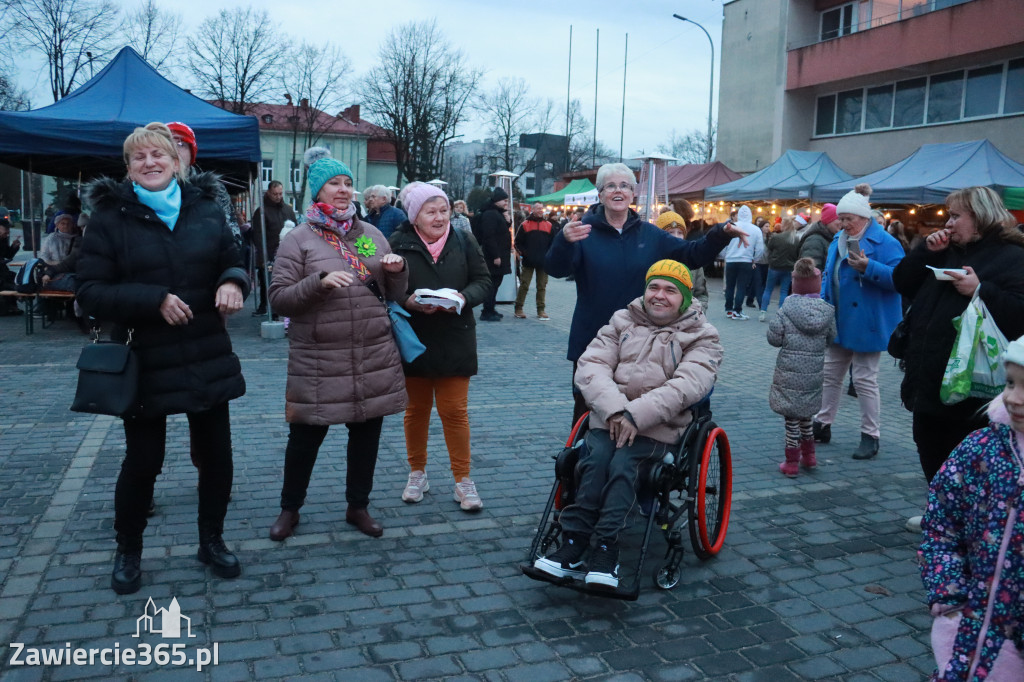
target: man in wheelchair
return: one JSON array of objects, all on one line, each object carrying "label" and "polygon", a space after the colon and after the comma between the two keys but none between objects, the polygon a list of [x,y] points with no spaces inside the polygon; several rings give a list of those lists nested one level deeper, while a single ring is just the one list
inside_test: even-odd
[{"label": "man in wheelchair", "polygon": [[[692,279],[688,268],[674,260],[661,260],[648,269],[644,294],[613,315],[580,357],[574,380],[590,408],[590,429],[586,436],[587,447],[577,466],[579,485],[574,504],[563,509],[559,518],[563,531],[561,547],[534,562],[534,568],[557,578],[583,579],[589,586],[618,588],[618,536],[634,506],[638,504],[636,489],[640,465],[649,458],[661,458],[669,447],[678,442],[692,417],[689,407],[701,401],[713,388],[723,353],[716,328],[707,321],[699,302],[692,301]],[[583,560],[594,539],[589,561]]]}]

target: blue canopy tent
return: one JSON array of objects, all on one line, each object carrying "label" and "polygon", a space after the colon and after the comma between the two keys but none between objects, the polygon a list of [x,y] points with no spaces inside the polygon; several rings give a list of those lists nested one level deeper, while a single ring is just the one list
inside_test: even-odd
[{"label": "blue canopy tent", "polygon": [[734,181],[708,188],[704,192],[704,199],[711,200],[749,201],[754,200],[818,200],[816,189],[823,185],[849,180],[853,177],[836,165],[826,153],[788,150],[774,162],[761,170]]},{"label": "blue canopy tent", "polygon": [[195,131],[199,148],[197,163],[203,170],[215,170],[247,184],[261,160],[258,119],[237,115],[218,108],[183,90],[163,77],[130,47],[125,47],[97,74],[78,89],[54,104],[27,112],[0,112],[0,163],[41,174],[73,179],[86,179],[102,175],[121,177],[125,171],[122,152],[123,141],[135,127],[154,121],[182,121]]},{"label": "blue canopy tent", "polygon": [[857,179],[836,183],[819,189],[815,196],[818,201],[836,201],[859,183],[869,183],[872,188],[871,201],[898,204],[941,204],[952,190],[973,186],[987,186],[999,192],[1009,187],[1024,187],[1024,166],[1006,156],[987,140],[958,143],[941,143],[924,145],[908,157],[888,167]]}]

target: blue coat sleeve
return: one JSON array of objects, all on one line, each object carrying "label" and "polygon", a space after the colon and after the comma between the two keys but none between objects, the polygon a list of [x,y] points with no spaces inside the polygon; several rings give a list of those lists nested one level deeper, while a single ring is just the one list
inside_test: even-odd
[{"label": "blue coat sleeve", "polygon": [[861,277],[862,281],[875,286],[885,291],[897,292],[893,281],[893,271],[896,265],[902,260],[905,255],[901,247],[894,239],[894,243],[883,242],[878,252],[870,257],[867,268]]}]

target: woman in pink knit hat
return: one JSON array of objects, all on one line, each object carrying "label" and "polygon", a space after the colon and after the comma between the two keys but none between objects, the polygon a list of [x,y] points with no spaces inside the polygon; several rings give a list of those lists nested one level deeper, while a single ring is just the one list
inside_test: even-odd
[{"label": "woman in pink knit hat", "polygon": [[[399,300],[411,314],[410,323],[427,350],[411,363],[403,363],[408,401],[404,422],[406,448],[411,472],[401,498],[408,503],[419,503],[430,488],[426,468],[430,416],[435,402],[442,424],[454,482],[453,497],[464,511],[478,511],[483,505],[470,474],[470,436],[468,412],[469,378],[477,373],[476,326],[472,308],[484,302],[491,291],[491,276],[480,247],[472,234],[451,227],[448,197],[438,187],[415,181],[402,190],[400,198],[409,218],[389,237],[392,250],[406,259],[409,271],[408,288]],[[461,304],[453,308],[425,305],[416,300],[417,289],[453,289]]]}]

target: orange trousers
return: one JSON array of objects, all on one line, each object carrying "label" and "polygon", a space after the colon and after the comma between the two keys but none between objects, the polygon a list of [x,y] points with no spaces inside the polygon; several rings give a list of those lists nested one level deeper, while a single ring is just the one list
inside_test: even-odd
[{"label": "orange trousers", "polygon": [[431,411],[436,400],[438,414],[441,420],[452,472],[457,482],[470,475],[470,431],[468,415],[468,392],[470,377],[440,377],[436,378],[406,377],[406,386],[408,401],[404,419],[404,428],[408,460],[411,471],[426,471],[427,449]]}]

